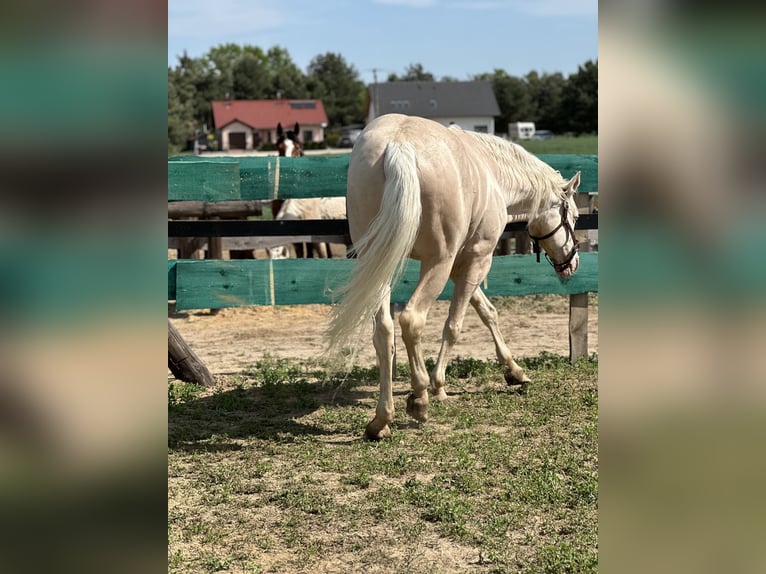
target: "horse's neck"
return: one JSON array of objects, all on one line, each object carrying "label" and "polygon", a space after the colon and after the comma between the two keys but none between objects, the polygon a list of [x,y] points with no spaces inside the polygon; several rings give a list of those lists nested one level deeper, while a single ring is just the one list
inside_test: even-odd
[{"label": "horse's neck", "polygon": [[553,204],[559,199],[558,187],[555,182],[551,181],[548,174],[543,171],[539,173],[518,173],[512,177],[507,177],[500,180],[501,192],[509,215],[527,215],[531,216]]}]

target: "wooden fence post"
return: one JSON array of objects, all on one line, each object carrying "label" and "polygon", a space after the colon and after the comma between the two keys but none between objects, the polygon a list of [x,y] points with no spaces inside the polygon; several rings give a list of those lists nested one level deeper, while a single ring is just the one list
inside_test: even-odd
[{"label": "wooden fence post", "polygon": [[570,360],[573,364],[579,357],[588,356],[588,293],[570,294],[569,338]]},{"label": "wooden fence post", "polygon": [[210,372],[206,366],[188,345],[168,318],[168,365],[172,373],[177,379],[202,385],[209,387],[214,386],[215,382]]}]

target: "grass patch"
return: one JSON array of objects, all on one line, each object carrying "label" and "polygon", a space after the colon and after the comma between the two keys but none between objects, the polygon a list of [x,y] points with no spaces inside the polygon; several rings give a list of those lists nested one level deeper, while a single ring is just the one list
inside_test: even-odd
[{"label": "grass patch", "polygon": [[178,388],[169,391],[169,572],[188,573],[221,571],[274,572],[366,571],[374,564],[386,564],[386,571],[431,572],[597,572],[598,449],[597,444],[597,356],[571,366],[566,358],[548,353],[519,360],[534,381],[523,395],[507,390],[500,367],[493,362],[458,357],[448,365],[448,389],[454,397],[445,404],[431,404],[429,422],[417,425],[403,413],[409,383],[403,370],[394,385],[396,413],[392,438],[377,444],[360,439],[377,400],[377,369],[359,367],[346,374],[321,364],[266,360],[230,378],[216,390]]},{"label": "grass patch", "polygon": [[594,135],[570,136],[566,136],[560,135],[548,140],[521,140],[516,142],[533,154],[581,154],[594,155],[598,154],[598,136]]}]

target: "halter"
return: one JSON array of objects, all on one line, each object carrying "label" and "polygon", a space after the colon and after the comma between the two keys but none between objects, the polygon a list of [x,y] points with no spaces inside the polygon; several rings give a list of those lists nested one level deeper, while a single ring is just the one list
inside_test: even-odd
[{"label": "halter", "polygon": [[540,248],[539,241],[547,239],[553,236],[559,229],[563,227],[567,235],[565,242],[570,236],[573,241],[573,247],[562,263],[556,263],[545,253],[546,258],[556,272],[560,273],[567,269],[579,248],[579,242],[575,236],[573,228],[568,219],[569,202],[565,199],[562,204],[561,221],[554,229],[547,234],[542,236],[533,236],[530,232],[529,236],[533,242],[533,251],[536,255],[538,264],[540,261]]}]

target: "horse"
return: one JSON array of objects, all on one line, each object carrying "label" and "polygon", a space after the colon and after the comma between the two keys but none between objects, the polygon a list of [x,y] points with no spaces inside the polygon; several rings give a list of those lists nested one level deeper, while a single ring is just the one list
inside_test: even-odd
[{"label": "horse", "polygon": [[[339,219],[346,219],[346,197],[328,197],[326,198],[306,198],[285,200],[281,208],[275,217],[276,220]],[[313,252],[319,258],[327,258],[332,256],[328,245],[324,243],[312,243]]]},{"label": "horse", "polygon": [[[300,157],[304,156],[304,152],[302,144],[299,137],[300,131],[300,127],[298,122],[295,123],[293,130],[284,131],[281,121],[277,123],[277,149],[279,157]],[[274,218],[276,218],[286,200],[280,199],[275,199],[271,201],[271,209]],[[303,253],[303,246],[296,244],[296,252]]]},{"label": "horse", "polygon": [[[562,282],[573,276],[579,266],[578,243],[573,233],[578,211],[573,198],[580,183],[580,171],[569,180],[520,146],[492,135],[471,132],[414,116],[387,114],[373,120],[358,138],[350,157],[347,186],[347,217],[357,261],[347,283],[335,291],[336,302],[331,311],[327,334],[330,353],[358,346],[359,332],[373,320],[373,342],[380,370],[380,394],[374,418],[366,425],[365,436],[375,441],[391,435],[389,424],[394,418],[392,387],[394,347],[394,325],[390,307],[391,289],[402,272],[408,256],[420,260],[420,278],[399,319],[411,370],[411,390],[406,403],[406,414],[423,423],[428,417],[429,389],[435,401],[448,399],[444,388],[447,357],[457,341],[468,304],[472,305],[493,337],[498,360],[504,365],[507,384],[525,386],[531,381],[515,361],[498,328],[498,313],[480,287],[490,268],[493,251],[510,217],[528,220],[527,229],[536,245],[541,245]],[[455,285],[438,357],[429,378],[423,356],[421,337],[429,310],[450,277]]]},{"label": "horse", "polygon": [[285,132],[280,122],[277,126],[277,146],[279,157],[302,157],[304,153],[302,144],[299,139],[300,129],[299,123],[296,122],[293,130]]}]

